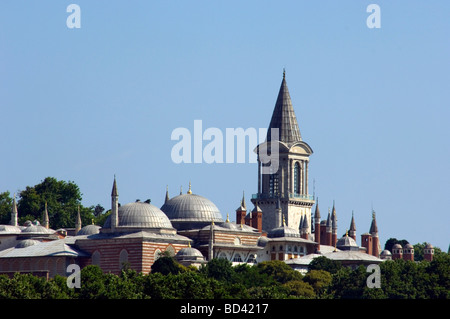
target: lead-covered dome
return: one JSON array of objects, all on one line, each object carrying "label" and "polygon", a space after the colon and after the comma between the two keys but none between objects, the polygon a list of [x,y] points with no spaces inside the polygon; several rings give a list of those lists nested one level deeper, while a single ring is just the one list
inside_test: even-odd
[{"label": "lead-covered dome", "polygon": [[[168,229],[173,229],[171,222],[165,214],[158,208],[150,203],[140,202],[135,202],[120,206],[118,212],[118,227],[134,229],[159,229],[163,228]],[[111,216],[109,216],[105,222],[103,228],[111,228]]]},{"label": "lead-covered dome", "polygon": [[92,225],[87,225],[81,228],[76,235],[78,236],[85,235],[91,235],[98,234],[100,231],[101,226],[90,224]]},{"label": "lead-covered dome", "polygon": [[209,224],[213,221],[216,223],[222,223],[224,222],[221,214],[219,210],[213,202],[206,198],[199,195],[187,193],[189,194],[181,194],[171,199],[167,200],[165,204],[160,208],[165,213],[172,223],[177,229],[191,227],[199,227],[202,225]]}]

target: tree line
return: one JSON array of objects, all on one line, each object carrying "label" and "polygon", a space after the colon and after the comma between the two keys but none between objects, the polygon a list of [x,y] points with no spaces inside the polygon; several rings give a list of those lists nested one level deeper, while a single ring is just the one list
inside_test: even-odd
[{"label": "tree line", "polygon": [[226,259],[213,259],[199,268],[182,266],[171,256],[162,256],[153,264],[151,273],[145,274],[139,273],[125,266],[119,275],[104,273],[98,266],[90,265],[81,270],[81,288],[68,288],[66,277],[57,276],[49,280],[28,274],[15,274],[11,279],[5,275],[0,275],[0,298],[15,299],[228,299],[334,299],[450,299],[450,258],[448,254],[443,253],[430,262],[426,261],[416,262],[400,260],[386,261],[380,264],[381,276],[381,288],[367,288],[367,270],[363,265],[353,270],[325,257],[318,257],[312,261],[309,271],[304,275],[292,269],[282,261],[268,261],[254,265],[242,264],[235,267]]}]

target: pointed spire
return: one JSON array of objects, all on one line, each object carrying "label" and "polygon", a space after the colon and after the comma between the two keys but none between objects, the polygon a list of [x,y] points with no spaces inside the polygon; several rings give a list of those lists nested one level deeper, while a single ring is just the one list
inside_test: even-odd
[{"label": "pointed spire", "polygon": [[372,211],[372,220],[371,224],[369,233],[370,232],[373,236],[374,235],[378,233],[377,223],[376,222],[375,211]]},{"label": "pointed spire", "polygon": [[48,229],[49,229],[49,219],[47,206],[47,202],[46,200],[45,204],[43,220],[43,226]]},{"label": "pointed spire", "polygon": [[282,218],[283,222],[283,227],[287,226],[286,225],[286,222],[284,214],[283,216],[283,220]]},{"label": "pointed spire", "polygon": [[226,222],[229,223],[230,222],[229,218],[229,214],[227,212],[227,217]]},{"label": "pointed spire", "polygon": [[75,233],[78,233],[79,229],[80,231],[82,227],[81,215],[80,210],[80,206],[78,205],[77,217],[75,225]]},{"label": "pointed spire", "polygon": [[241,206],[245,211],[246,209],[245,197],[245,193],[243,190],[243,196],[241,202]]},{"label": "pointed spire", "polygon": [[271,141],[271,129],[274,128],[279,129],[279,141],[287,143],[292,143],[302,141],[299,128],[291,100],[285,77],[285,71],[283,71],[283,78],[282,83],[280,88],[275,106],[269,126],[266,139],[267,142]]},{"label": "pointed spire", "polygon": [[189,190],[188,188],[187,194],[192,194],[191,186],[191,182],[189,180]]},{"label": "pointed spire", "polygon": [[336,214],[335,203],[333,199],[332,217],[331,215],[332,223],[332,227],[333,229],[337,229],[337,216]]},{"label": "pointed spire", "polygon": [[14,226],[18,226],[18,212],[16,200],[16,194],[14,194],[11,215],[10,225]]},{"label": "pointed spire", "polygon": [[350,227],[349,231],[352,232],[352,231],[356,231],[356,228],[354,218],[354,213],[352,210],[352,215]]},{"label": "pointed spire", "polygon": [[182,185],[180,185],[180,195],[182,195]]},{"label": "pointed spire", "polygon": [[331,219],[330,210],[329,208],[328,213],[326,225],[327,229],[329,226],[331,229]]},{"label": "pointed spire", "polygon": [[319,205],[319,201],[317,197],[315,212],[315,216],[316,222],[317,220],[320,224],[320,218],[321,218],[320,214]]},{"label": "pointed spire", "polygon": [[305,232],[309,230],[309,222],[307,216],[305,215],[303,223],[303,227],[305,231]]},{"label": "pointed spire", "polygon": [[166,192],[164,204],[165,204],[169,201],[170,197],[169,199],[168,185],[166,185]]},{"label": "pointed spire", "polygon": [[112,197],[118,197],[117,185],[116,181],[116,177],[114,174],[114,179],[113,186],[111,194]]}]

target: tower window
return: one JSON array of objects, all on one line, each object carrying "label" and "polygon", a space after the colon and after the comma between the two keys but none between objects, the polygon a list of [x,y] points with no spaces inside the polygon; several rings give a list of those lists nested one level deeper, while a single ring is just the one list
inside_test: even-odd
[{"label": "tower window", "polygon": [[279,192],[279,180],[278,175],[276,172],[275,174],[271,174],[269,180],[269,191],[271,195],[277,195]]},{"label": "tower window", "polygon": [[294,194],[300,194],[300,166],[299,162],[296,162],[294,168]]}]

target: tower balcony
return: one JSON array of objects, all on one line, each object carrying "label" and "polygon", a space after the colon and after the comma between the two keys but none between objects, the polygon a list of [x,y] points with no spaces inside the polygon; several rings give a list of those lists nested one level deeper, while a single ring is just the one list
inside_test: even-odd
[{"label": "tower balcony", "polygon": [[312,201],[314,200],[314,196],[313,195],[305,194],[287,193],[289,194],[279,193],[259,193],[255,194],[252,194],[252,199],[256,200],[257,199],[276,199],[279,197],[282,199],[286,199],[288,198],[294,200],[308,200]]}]

